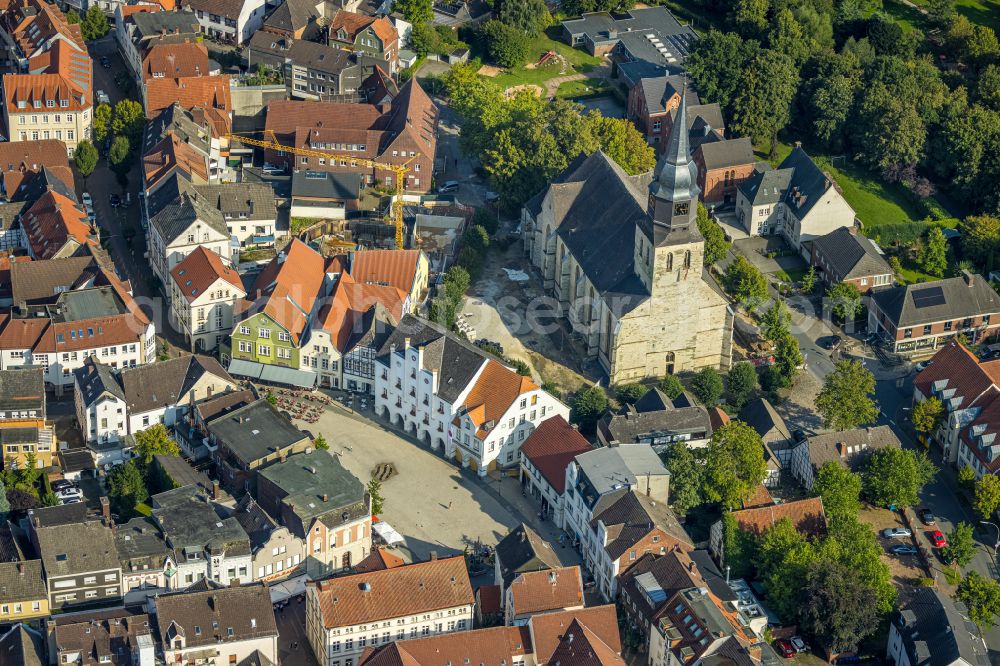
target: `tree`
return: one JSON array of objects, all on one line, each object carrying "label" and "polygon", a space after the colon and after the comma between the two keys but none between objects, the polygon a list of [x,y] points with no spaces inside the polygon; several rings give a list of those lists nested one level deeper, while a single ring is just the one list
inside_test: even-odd
[{"label": "tree", "polygon": [[130,145],[140,146],[145,125],[145,116],[141,104],[135,100],[123,99],[114,106],[113,115],[109,126],[116,136],[125,136],[128,140]]},{"label": "tree", "polygon": [[722,259],[728,254],[731,244],[725,237],[725,233],[717,222],[709,217],[708,211],[703,204],[699,202],[696,219],[698,228],[705,240],[704,245],[703,261],[705,266],[713,265]]},{"label": "tree", "polygon": [[894,275],[898,276],[902,273],[903,269],[901,262],[898,256],[894,255],[889,257],[888,263],[890,267],[893,271]]},{"label": "tree", "polygon": [[959,468],[957,475],[957,479],[960,486],[970,491],[973,491],[977,479],[975,470],[966,463]]},{"label": "tree", "polygon": [[7,491],[2,479],[0,479],[0,524],[6,523],[7,517],[11,510],[11,505],[7,497]]},{"label": "tree", "polygon": [[940,400],[936,396],[932,396],[924,400],[917,402],[912,409],[911,416],[914,428],[917,432],[928,434],[937,429],[943,419],[944,413],[944,409]]},{"label": "tree", "polygon": [[484,253],[489,246],[490,241],[488,232],[482,226],[472,226],[467,230],[463,236],[463,242],[466,247],[470,247],[480,253]]},{"label": "tree", "polygon": [[934,227],[927,231],[925,243],[920,254],[920,263],[922,270],[932,275],[939,277],[943,276],[947,268],[947,241],[942,231],[939,227]]},{"label": "tree", "polygon": [[733,10],[732,23],[743,37],[756,37],[767,28],[767,16],[769,5],[768,0],[736,0]]},{"label": "tree", "polygon": [[965,256],[975,262],[985,273],[994,269],[994,259],[997,249],[1000,245],[1000,217],[988,215],[970,216],[960,222],[959,227],[962,234],[962,248]]},{"label": "tree", "polygon": [[884,448],[873,452],[862,474],[864,495],[871,504],[884,507],[897,506],[911,506],[919,503],[919,492],[933,477],[938,470],[925,454],[899,448]]},{"label": "tree", "polygon": [[457,304],[444,296],[439,296],[431,300],[429,311],[430,320],[447,329],[452,329],[455,325],[457,313]]},{"label": "tree", "polygon": [[810,294],[813,292],[816,282],[816,274],[814,266],[810,266],[807,272],[802,277],[800,281],[800,287],[803,293]]},{"label": "tree", "polygon": [[854,572],[854,577],[872,589],[875,594],[878,612],[882,614],[888,613],[895,608],[896,591],[892,575],[887,564],[883,561],[884,549],[871,526],[860,521],[856,516],[843,516],[830,522],[827,539],[822,543],[823,556],[844,565]]},{"label": "tree", "polygon": [[758,574],[758,579],[768,588],[768,602],[770,607],[783,617],[795,618],[803,601],[802,597],[807,581],[809,567],[819,556],[813,544],[807,541],[788,518],[783,518],[767,531],[759,541],[754,561]]},{"label": "tree", "polygon": [[137,432],[135,436],[136,443],[132,454],[140,459],[144,466],[148,466],[156,455],[171,456],[180,456],[180,450],[176,442],[170,437],[166,427],[161,422],[144,430]]},{"label": "tree", "polygon": [[791,314],[786,304],[781,300],[775,300],[772,305],[764,314],[761,318],[761,332],[768,341],[776,342],[783,337],[790,334]]},{"label": "tree", "polygon": [[861,477],[835,461],[831,461],[824,464],[817,473],[812,490],[814,494],[822,498],[824,510],[831,520],[837,520],[843,518],[853,518],[857,516],[861,508],[860,496],[862,484]]},{"label": "tree", "polygon": [[667,395],[672,400],[680,396],[684,392],[684,387],[680,380],[675,375],[667,375],[657,383],[657,387]]},{"label": "tree", "polygon": [[707,407],[711,407],[716,405],[722,394],[724,389],[723,380],[719,372],[713,367],[705,367],[695,375],[691,382],[692,390],[697,398]]},{"label": "tree", "polygon": [[313,442],[314,447],[318,450],[329,450],[330,448],[329,444],[326,440],[324,435],[321,433],[316,436]]},{"label": "tree", "polygon": [[786,333],[777,340],[775,354],[775,363],[773,367],[777,370],[780,381],[780,387],[787,387],[791,385],[799,368],[804,362],[804,358],[801,352],[798,341],[792,334]]},{"label": "tree", "polygon": [[630,384],[620,385],[615,387],[615,393],[618,400],[624,404],[633,404],[648,392],[649,388],[643,384],[635,383]]},{"label": "tree", "polygon": [[723,283],[726,289],[734,299],[740,302],[747,311],[754,311],[768,297],[767,280],[760,270],[742,255],[738,255],[727,267],[723,277]]},{"label": "tree", "polygon": [[858,360],[844,360],[836,363],[834,371],[826,376],[823,387],[816,400],[816,407],[824,419],[825,427],[840,430],[849,430],[874,421],[878,415],[878,406],[872,397],[875,389],[875,378]]},{"label": "tree", "polygon": [[98,160],[98,152],[92,143],[88,140],[81,140],[77,145],[74,155],[74,162],[82,177],[86,180],[87,177],[92,174],[96,167]]},{"label": "tree", "polygon": [[548,13],[544,0],[503,0],[499,12],[499,20],[508,26],[519,31],[524,34],[532,37],[537,36],[548,24]]},{"label": "tree", "polygon": [[71,25],[77,24],[81,24],[81,19],[79,13],[74,9],[70,8],[65,15],[67,23]]},{"label": "tree", "polygon": [[707,500],[721,503],[726,508],[736,508],[753,493],[755,488],[761,484],[768,474],[763,454],[763,443],[759,434],[748,425],[735,419],[715,431],[707,448],[703,492]]},{"label": "tree", "polygon": [[[596,110],[591,110],[585,117],[588,132],[594,137],[603,152],[613,159],[628,173],[634,175],[647,172],[655,166],[656,160],[654,148],[648,145],[646,138],[638,131],[633,123],[625,119],[607,117]],[[706,238],[706,248],[708,243]]]},{"label": "tree", "polygon": [[596,426],[597,421],[605,411],[608,405],[607,395],[601,386],[593,386],[578,392],[572,401],[570,418],[572,422],[578,424],[583,431],[592,432]]},{"label": "tree", "polygon": [[980,516],[985,520],[990,520],[998,508],[1000,508],[1000,478],[993,474],[985,474],[975,483],[974,498],[974,505]]},{"label": "tree", "polygon": [[108,495],[114,511],[120,514],[131,515],[136,505],[148,499],[149,495],[141,472],[133,461],[114,466],[108,475],[107,481],[108,485]]},{"label": "tree", "polygon": [[22,512],[39,507],[39,500],[35,495],[25,490],[17,489],[8,489],[6,495],[9,504],[11,512]]},{"label": "tree", "polygon": [[933,24],[939,28],[943,28],[947,26],[955,15],[955,11],[954,0],[929,0],[924,7],[928,17]]},{"label": "tree", "polygon": [[453,266],[446,271],[443,282],[444,284],[445,295],[454,302],[460,302],[469,288],[471,283],[469,273],[463,268],[459,266]]},{"label": "tree", "polygon": [[270,390],[268,390],[265,396],[265,398],[270,405],[276,406],[278,402],[277,396]]},{"label": "tree", "polygon": [[698,459],[694,450],[688,447],[685,442],[675,442],[669,446],[664,454],[664,464],[671,474],[670,495],[670,503],[676,512],[682,516],[695,507],[701,505],[704,501],[702,490],[704,467]]},{"label": "tree", "polygon": [[111,106],[105,103],[102,103],[94,108],[92,124],[92,132],[95,142],[102,145],[108,137],[111,126],[111,121],[113,112]]},{"label": "tree", "polygon": [[727,402],[735,408],[740,410],[750,399],[759,387],[757,373],[755,368],[749,361],[741,361],[732,366],[727,376],[726,389]]},{"label": "tree", "polygon": [[86,41],[91,41],[99,39],[105,36],[110,30],[110,26],[107,17],[103,11],[98,5],[94,4],[88,9],[83,18],[81,24],[82,35]]},{"label": "tree", "polygon": [[948,545],[941,550],[945,562],[962,567],[967,566],[972,560],[975,554],[976,546],[973,535],[973,529],[971,525],[963,521],[958,523],[948,537]]},{"label": "tree", "polygon": [[753,572],[753,561],[755,557],[757,544],[754,535],[743,531],[731,513],[725,512],[722,518],[723,544],[723,557],[724,563],[733,577],[748,578]]},{"label": "tree", "polygon": [[808,568],[802,606],[799,614],[802,628],[814,636],[833,653],[855,650],[862,640],[875,633],[879,626],[879,615],[874,591],[857,578],[854,571],[842,564],[835,562],[813,562]]},{"label": "tree", "polygon": [[854,321],[861,311],[862,303],[860,291],[853,283],[842,282],[832,285],[827,291],[826,296],[831,307],[831,311],[834,316],[845,322]]},{"label": "tree", "polygon": [[506,24],[494,18],[483,25],[480,32],[491,60],[501,67],[511,68],[523,64],[528,56],[528,39],[523,32]]},{"label": "tree", "polygon": [[733,101],[731,126],[737,135],[752,137],[755,144],[770,142],[773,150],[778,133],[789,123],[791,103],[795,96],[799,81],[798,71],[792,59],[782,53],[769,49],[761,49],[748,63],[740,80],[740,86]]},{"label": "tree", "polygon": [[788,56],[797,67],[801,66],[811,55],[812,46],[806,37],[801,26],[790,8],[785,7],[779,10],[773,19],[768,37],[769,47]]},{"label": "tree", "polygon": [[994,580],[984,577],[976,571],[970,571],[957,587],[957,598],[964,603],[968,610],[970,619],[982,630],[989,626],[996,624],[995,619],[1000,613],[1000,584]]},{"label": "tree", "polygon": [[702,101],[720,103],[726,117],[730,115],[734,98],[741,85],[742,75],[749,60],[755,56],[760,49],[760,43],[754,40],[744,40],[739,34],[730,32],[720,32],[713,29],[699,38],[695,43],[685,63],[688,71],[697,84]]},{"label": "tree", "polygon": [[401,12],[406,21],[414,25],[422,25],[430,22],[433,18],[433,5],[432,0],[395,0],[393,4],[393,10]]},{"label": "tree", "polygon": [[381,493],[381,483],[378,479],[373,477],[369,482],[367,488],[371,501],[371,512],[373,515],[377,515],[381,514],[384,506],[384,498]]},{"label": "tree", "polygon": [[130,146],[128,138],[122,135],[118,135],[113,139],[109,153],[108,159],[113,168],[122,172],[126,167],[130,156]]}]

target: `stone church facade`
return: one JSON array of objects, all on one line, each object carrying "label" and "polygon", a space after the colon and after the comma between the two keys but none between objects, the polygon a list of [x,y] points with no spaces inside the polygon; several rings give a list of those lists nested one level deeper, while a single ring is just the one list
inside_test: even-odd
[{"label": "stone church facade", "polygon": [[[614,384],[711,367],[726,370],[730,367],[733,315],[725,297],[703,276],[704,240],[696,224],[698,193],[696,164],[691,160],[687,131],[673,131],[654,172],[631,177],[603,152],[579,157],[541,193],[526,203],[522,213],[526,253],[543,278],[545,290],[557,298],[562,312],[586,343],[588,356],[597,359]],[[685,128],[685,106],[682,100],[675,128]]]}]

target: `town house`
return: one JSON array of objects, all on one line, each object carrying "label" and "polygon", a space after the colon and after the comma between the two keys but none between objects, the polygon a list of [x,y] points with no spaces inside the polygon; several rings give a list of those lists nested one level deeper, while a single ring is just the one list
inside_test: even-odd
[{"label": "town house", "polygon": [[834,463],[856,472],[861,472],[874,451],[886,448],[901,448],[900,441],[890,426],[882,425],[811,436],[805,438],[792,448],[789,467],[792,474],[808,492],[812,490],[818,472],[825,464]]},{"label": "town house", "polygon": [[228,266],[233,264],[237,250],[233,247],[228,227],[222,213],[209,201],[195,191],[186,188],[175,200],[156,212],[149,220],[148,247],[149,261],[154,273],[163,285],[169,285],[170,273],[174,267],[198,248],[202,247],[219,255]]},{"label": "town house", "polygon": [[0,370],[0,446],[2,446],[3,464],[5,468],[16,468],[24,466],[28,461],[28,456],[33,455],[37,468],[46,468],[54,465],[56,452],[55,423],[46,420],[46,396],[43,370],[39,368]]},{"label": "town house", "polygon": [[544,421],[530,434],[521,447],[520,456],[520,478],[522,486],[538,503],[543,519],[550,517],[555,525],[562,525],[563,521],[566,469],[578,455],[588,452],[593,448],[587,439],[562,416],[558,415]]},{"label": "town house", "polygon": [[840,228],[813,240],[811,265],[815,268],[818,276],[824,283],[830,286],[841,283],[853,284],[861,294],[868,294],[875,287],[891,286],[894,281],[894,272],[874,242],[866,237],[859,234],[855,226]]},{"label": "town house", "polygon": [[331,44],[373,56],[385,61],[387,71],[390,75],[395,74],[398,68],[398,60],[400,44],[400,37],[391,20],[384,16],[372,16],[340,10],[331,19],[329,27],[329,40]]},{"label": "town house", "polygon": [[236,302],[245,297],[246,292],[239,274],[216,253],[199,246],[172,269],[168,283],[170,311],[174,321],[180,325],[192,350],[196,352],[212,351],[226,342],[233,328],[233,310]]}]

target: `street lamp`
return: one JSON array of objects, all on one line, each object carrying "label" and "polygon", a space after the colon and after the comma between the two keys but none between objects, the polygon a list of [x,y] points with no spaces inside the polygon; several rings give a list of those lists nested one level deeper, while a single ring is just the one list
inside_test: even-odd
[{"label": "street lamp", "polygon": [[992,526],[997,530],[997,539],[994,546],[994,552],[1000,551],[1000,526],[990,521],[980,521],[980,523]]}]

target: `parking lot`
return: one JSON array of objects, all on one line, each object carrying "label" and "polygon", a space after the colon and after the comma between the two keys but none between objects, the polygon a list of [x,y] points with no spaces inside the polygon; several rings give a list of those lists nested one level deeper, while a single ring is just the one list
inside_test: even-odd
[{"label": "parking lot", "polygon": [[366,484],[377,466],[390,463],[396,472],[381,484],[385,507],[379,517],[398,531],[407,543],[396,548],[399,555],[409,560],[427,559],[433,550],[442,556],[460,553],[477,542],[493,546],[520,522],[527,522],[552,543],[565,564],[579,564],[579,557],[572,548],[554,546],[561,532],[549,521],[541,522],[530,499],[523,496],[517,478],[499,478],[478,479],[474,473],[462,469],[426,448],[397,434],[375,418],[370,400],[367,413],[356,413],[339,403],[325,409],[317,423],[294,422],[315,436],[322,434],[346,468]]}]

